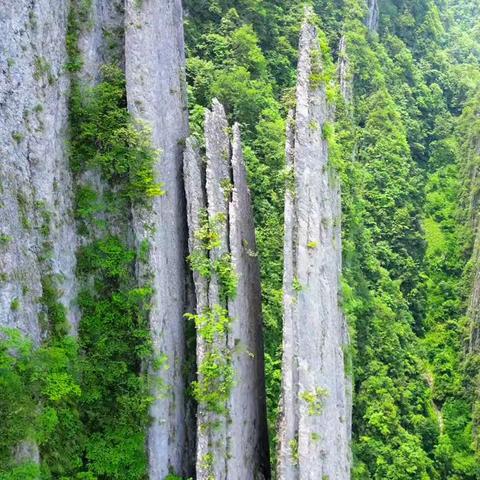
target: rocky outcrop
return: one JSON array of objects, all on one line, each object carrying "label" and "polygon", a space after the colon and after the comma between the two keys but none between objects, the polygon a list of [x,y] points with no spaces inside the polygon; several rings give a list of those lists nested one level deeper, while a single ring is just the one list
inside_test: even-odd
[{"label": "rocky outcrop", "polygon": [[66,62],[67,3],[42,0],[35,2],[6,0],[2,5],[0,16],[0,61],[2,72],[0,76],[0,185],[0,326],[17,327],[38,344],[46,333],[38,322],[44,307],[41,303],[42,283],[47,276],[55,282],[60,294],[60,300],[68,309],[69,320],[74,326],[79,318],[73,302],[76,296],[75,267],[76,238],[72,212],[72,188],[66,151],[68,79],[63,68]]},{"label": "rocky outcrop", "polygon": [[165,195],[154,199],[152,211],[134,210],[134,228],[136,241],[139,246],[145,238],[150,242],[150,252],[146,267],[139,265],[139,276],[150,276],[154,292],[150,314],[151,331],[155,354],[164,360],[160,368],[153,372],[158,379],[155,395],[156,399],[151,410],[152,420],[148,443],[150,474],[151,480],[162,480],[171,471],[182,475],[184,464],[189,462],[185,458],[185,388],[182,371],[185,357],[185,340],[184,335],[186,227],[182,174],[182,145],[187,135],[187,120],[182,13],[181,0],[154,0],[144,1],[130,0],[126,2],[125,59],[128,108],[136,118],[147,122],[152,131],[153,144],[159,151],[159,159],[155,167],[156,179],[164,183]]},{"label": "rocky outcrop", "polygon": [[342,262],[340,221],[341,216],[339,183],[335,172],[329,161],[328,145],[323,133],[329,118],[325,87],[321,78],[322,62],[316,27],[310,19],[311,14],[308,10],[301,32],[295,111],[289,115],[286,154],[290,179],[287,186],[285,211],[284,284],[284,309],[281,418],[279,430],[278,478],[282,480],[330,479],[345,480],[350,478],[350,419],[349,382],[345,372],[344,349],[348,341],[346,323],[339,304],[340,280]]},{"label": "rocky outcrop", "polygon": [[197,454],[197,479],[236,480],[269,478],[268,448],[265,403],[260,283],[251,205],[242,152],[239,125],[233,126],[233,144],[229,138],[227,121],[223,107],[215,100],[212,111],[207,111],[205,125],[206,163],[205,171],[194,139],[188,139],[185,157],[185,185],[188,209],[190,260],[195,281],[196,303],[197,353],[198,378],[194,387],[198,403]]},{"label": "rocky outcrop", "polygon": [[480,352],[480,229],[477,229],[473,253],[472,258],[472,262],[474,275],[468,310],[468,316],[470,320],[471,328],[469,346],[469,353],[476,354]]},{"label": "rocky outcrop", "polygon": [[239,125],[235,124],[233,128],[232,159],[233,193],[229,208],[230,230],[230,251],[232,258],[232,264],[238,278],[236,295],[228,304],[229,315],[233,319],[229,336],[229,346],[232,353],[232,365],[235,377],[230,400],[230,409],[232,422],[228,429],[231,439],[231,455],[228,468],[230,478],[236,480],[269,478],[268,436],[267,432],[266,415],[263,346],[263,330],[262,326],[260,273],[257,255],[251,201],[242,151]]},{"label": "rocky outcrop", "polygon": [[368,0],[368,14],[366,23],[369,31],[373,32],[377,32],[379,24],[379,11],[378,0]]},{"label": "rocky outcrop", "polygon": [[469,354],[476,354],[480,352],[480,217],[478,213],[478,208],[480,197],[478,193],[479,175],[479,166],[476,160],[480,154],[480,138],[474,135],[471,139],[467,150],[464,155],[465,157],[464,175],[465,179],[465,193],[464,206],[468,216],[467,221],[472,231],[475,235],[471,262],[473,275],[472,288],[467,314],[471,324],[469,346]]}]

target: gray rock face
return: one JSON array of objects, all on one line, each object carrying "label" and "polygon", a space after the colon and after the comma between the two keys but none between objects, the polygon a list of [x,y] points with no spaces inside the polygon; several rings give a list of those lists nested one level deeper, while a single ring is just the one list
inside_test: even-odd
[{"label": "gray rock face", "polygon": [[289,115],[287,137],[287,166],[292,177],[287,188],[285,211],[284,321],[282,375],[282,413],[279,429],[279,451],[278,478],[282,480],[316,480],[326,478],[338,480],[350,479],[350,387],[345,371],[343,352],[348,340],[346,323],[339,304],[341,265],[341,239],[340,224],[341,216],[339,183],[329,162],[327,140],[321,135],[329,116],[324,83],[314,81],[312,74],[321,71],[321,55],[316,29],[309,20],[309,11],[301,31],[296,110]]},{"label": "gray rock face", "polygon": [[477,232],[475,242],[472,259],[474,276],[468,311],[468,316],[470,320],[471,328],[469,346],[469,353],[476,353],[480,352],[480,229],[477,228]]},{"label": "gray rock face", "polygon": [[366,23],[369,30],[373,32],[377,32],[379,24],[379,11],[378,0],[368,0],[368,14]]},{"label": "gray rock face", "polygon": [[231,424],[228,429],[231,439],[231,456],[228,467],[229,479],[236,480],[268,478],[269,465],[265,389],[260,274],[257,254],[250,194],[247,183],[247,176],[242,151],[239,125],[235,124],[233,128],[232,159],[233,188],[232,197],[229,207],[230,241],[230,250],[233,267],[238,277],[237,294],[228,304],[229,315],[233,319],[228,341],[232,353],[232,366],[235,373],[235,380],[230,399]]},{"label": "gray rock face", "polygon": [[[479,197],[477,188],[479,177],[478,167],[474,165],[470,168],[468,184],[470,196],[468,199],[469,205],[470,226],[475,235],[475,239],[472,257],[473,272],[474,272],[472,288],[467,314],[470,320],[471,329],[470,330],[469,353],[476,354],[480,353],[480,216],[478,213]],[[476,155],[480,155],[480,138],[472,146],[472,150]]]},{"label": "gray rock face", "polygon": [[[194,270],[197,322],[197,358],[199,383],[210,381],[203,376],[202,366],[217,354],[221,355],[222,374],[230,371],[233,375],[233,384],[223,377],[215,381],[220,388],[225,387],[227,393],[220,398],[221,404],[213,407],[207,402],[199,401],[197,417],[197,479],[236,480],[250,480],[268,478],[269,472],[263,364],[263,342],[261,312],[260,279],[250,199],[242,153],[239,125],[233,126],[233,145],[230,144],[227,120],[222,106],[215,100],[212,111],[207,111],[205,125],[206,161],[205,173],[194,139],[188,139],[185,157],[185,184],[189,229],[189,243],[191,256],[202,254],[213,267],[221,262],[229,263],[237,279],[236,294],[227,298],[222,293],[223,286],[217,270],[208,278]],[[207,337],[202,330],[204,318],[220,309],[229,328],[218,328],[213,339]],[[212,249],[199,236],[199,231],[205,231],[206,221],[216,240]],[[219,318],[209,320],[211,325],[218,324]]]},{"label": "gray rock face", "polygon": [[6,0],[2,4],[0,15],[0,63],[2,71],[0,80],[0,205],[0,326],[17,327],[36,342],[40,343],[43,333],[38,319],[42,308],[39,301],[42,294],[41,280],[46,275],[54,275],[61,294],[61,300],[68,309],[71,324],[76,325],[78,317],[73,301],[76,296],[76,283],[74,279],[76,239],[72,213],[72,195],[71,180],[65,146],[67,123],[68,78],[63,69],[67,59],[65,45],[68,13],[66,3],[41,0],[35,2]]},{"label": "gray rock face", "polygon": [[100,73],[101,66],[112,62],[119,63],[123,67],[124,59],[123,39],[124,35],[124,0],[92,0],[92,3],[87,13],[89,19],[82,25],[78,41],[78,46],[82,54],[83,65],[80,74],[80,78],[88,84],[96,84],[100,79]]},{"label": "gray rock face", "polygon": [[159,370],[153,372],[159,378],[154,405],[151,410],[153,421],[149,434],[148,446],[151,480],[162,480],[172,470],[181,475],[185,459],[185,397],[182,371],[185,355],[184,321],[185,301],[185,281],[186,227],[182,172],[182,144],[187,135],[187,120],[182,11],[180,0],[130,0],[126,2],[125,39],[125,60],[128,108],[136,118],[143,120],[151,127],[154,146],[159,149],[159,159],[155,169],[156,178],[164,184],[166,195],[154,199],[152,212],[134,211],[134,228],[136,241],[139,245],[145,238],[150,242],[150,253],[147,268],[139,267],[141,275],[150,275],[154,290],[150,320],[155,354],[165,360]]}]

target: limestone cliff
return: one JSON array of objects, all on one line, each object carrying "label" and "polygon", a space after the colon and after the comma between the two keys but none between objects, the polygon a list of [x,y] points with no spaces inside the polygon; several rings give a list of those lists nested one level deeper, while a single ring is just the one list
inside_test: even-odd
[{"label": "limestone cliff", "polygon": [[[67,103],[69,82],[64,70],[66,61],[67,5],[60,1],[52,8],[51,2],[41,0],[37,2],[8,0],[2,3],[0,16],[0,150],[0,327],[17,328],[37,345],[48,336],[47,304],[44,300],[45,288],[58,290],[59,300],[66,308],[68,319],[74,331],[78,321],[78,312],[74,302],[77,292],[75,276],[75,252],[77,242],[72,211],[72,184],[66,146],[68,116]],[[39,462],[37,446],[29,441],[19,444],[15,455],[17,462],[32,460]]]},{"label": "limestone cliff", "polygon": [[269,478],[264,385],[260,282],[251,207],[241,146],[239,125],[233,127],[233,144],[230,143],[227,120],[222,106],[215,100],[212,111],[207,111],[205,122],[206,165],[205,171],[194,139],[188,139],[185,160],[185,177],[190,235],[190,261],[194,275],[197,304],[194,318],[197,329],[197,359],[198,377],[194,388],[198,402],[197,457],[197,478],[206,480],[210,478],[230,480]]},{"label": "limestone cliff", "polygon": [[279,432],[278,478],[284,480],[297,479],[302,480],[327,478],[341,480],[350,478],[349,442],[350,438],[349,384],[345,372],[344,351],[347,341],[347,328],[339,303],[340,278],[342,261],[340,223],[341,216],[339,183],[334,170],[329,162],[328,145],[323,132],[329,117],[325,86],[321,78],[321,52],[316,28],[310,19],[311,14],[308,10],[301,32],[295,111],[289,115],[286,154],[290,180],[287,186],[285,212],[283,357],[282,366],[282,409]]},{"label": "limestone cliff", "polygon": [[125,48],[125,61],[128,107],[135,117],[146,122],[151,129],[153,144],[159,151],[159,159],[155,167],[156,178],[165,185],[165,195],[154,199],[152,211],[134,210],[134,228],[136,241],[139,246],[145,238],[150,242],[150,252],[146,268],[140,267],[139,275],[150,275],[154,291],[150,316],[151,331],[155,355],[166,359],[161,368],[154,373],[159,379],[155,402],[151,411],[153,421],[149,435],[148,447],[151,480],[161,480],[172,470],[177,473],[183,473],[183,465],[189,461],[185,458],[186,450],[185,401],[183,371],[185,352],[184,326],[185,296],[186,219],[184,202],[182,174],[182,145],[187,135],[187,120],[182,8],[180,0],[166,0],[143,1],[129,0],[126,5]]},{"label": "limestone cliff", "polygon": [[17,327],[38,344],[46,333],[39,321],[44,308],[41,302],[43,281],[48,277],[53,280],[61,292],[61,301],[68,309],[70,323],[76,324],[79,316],[73,302],[76,296],[75,267],[76,238],[72,212],[72,192],[68,158],[66,153],[68,80],[64,68],[67,58],[65,44],[67,28],[67,4],[58,1],[53,9],[50,1],[7,1],[2,3],[0,18],[0,63],[2,71],[0,78],[0,176],[0,326]]}]

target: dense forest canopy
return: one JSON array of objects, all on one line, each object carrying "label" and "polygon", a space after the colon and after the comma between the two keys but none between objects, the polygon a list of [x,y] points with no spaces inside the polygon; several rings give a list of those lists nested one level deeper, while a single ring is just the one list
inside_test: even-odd
[{"label": "dense forest canopy", "polygon": [[[352,479],[357,480],[480,480],[480,226],[478,220],[480,133],[480,2],[469,0],[183,0],[186,87],[190,141],[206,158],[213,149],[205,113],[218,100],[225,112],[225,132],[238,121],[233,140],[241,138],[253,213],[262,296],[265,389],[270,461],[272,478],[290,480],[276,474],[280,441],[284,302],[284,263],[285,203],[292,180],[285,153],[287,125],[298,102],[299,41],[307,3],[314,11],[311,21],[318,38],[321,69],[310,74],[310,89],[321,89],[330,114],[318,133],[328,146],[328,172],[340,179],[342,267],[340,303],[348,325],[349,341],[343,352],[346,374],[352,383]],[[173,190],[154,166],[162,154],[154,140],[170,120],[151,126],[149,101],[134,89],[152,74],[153,68],[134,78],[136,35],[144,23],[154,29],[149,0],[113,1],[107,26],[96,26],[102,0],[72,0],[64,11],[65,57],[58,72],[40,55],[33,62],[33,79],[51,89],[62,83],[66,107],[68,167],[72,180],[71,220],[78,237],[74,272],[79,284],[73,314],[66,303],[51,233],[55,208],[18,190],[11,194],[20,221],[0,226],[0,293],[9,299],[7,311],[0,318],[0,479],[171,480],[193,476],[194,438],[202,432],[195,409],[203,404],[213,416],[223,415],[235,381],[234,350],[212,349],[219,337],[228,336],[232,304],[238,285],[229,245],[217,264],[212,252],[221,246],[221,226],[233,215],[227,204],[224,216],[208,212],[190,241],[199,243],[202,255],[186,251],[188,235],[181,230],[188,289],[198,288],[202,276],[221,293],[206,315],[194,311],[192,297],[185,293],[185,336],[179,364],[167,353],[160,353],[149,323],[158,285],[151,259],[163,254],[152,239],[162,227],[150,213]],[[168,476],[152,473],[148,433],[155,396],[171,396],[169,380],[185,385],[185,410],[176,416],[186,423],[187,458],[181,470],[172,467]],[[1,256],[20,239],[11,233],[16,228],[26,239],[38,235],[35,253],[41,271],[33,289],[26,277],[12,296]],[[12,327],[21,321],[29,289],[34,292],[40,338]],[[0,110],[22,62],[0,51],[4,80],[0,80]],[[105,37],[99,70],[89,77],[88,31]],[[22,129],[8,130],[1,128],[2,142],[20,149],[28,136]],[[196,478],[218,480],[208,469],[217,461],[207,452]],[[11,174],[0,166],[0,195],[7,195]],[[7,35],[8,16],[19,14],[0,7],[0,34]],[[200,341],[207,346],[204,362],[194,355]],[[171,144],[183,149],[186,133],[182,130]],[[34,6],[27,27],[38,32]],[[169,119],[168,103],[153,108]],[[41,117],[44,105],[31,106],[31,115]],[[292,445],[292,463],[299,463],[297,445]],[[303,398],[315,412],[316,398]],[[80,317],[72,335],[72,317]],[[323,247],[309,242],[310,251]],[[166,372],[157,378],[148,371]],[[5,52],[13,47],[3,40]]]}]

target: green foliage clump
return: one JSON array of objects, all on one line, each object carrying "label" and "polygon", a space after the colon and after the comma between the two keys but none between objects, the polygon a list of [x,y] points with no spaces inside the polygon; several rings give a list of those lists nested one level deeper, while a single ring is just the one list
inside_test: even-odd
[{"label": "green foliage clump", "polygon": [[149,420],[148,410],[152,400],[148,378],[141,373],[143,363],[148,361],[152,354],[148,318],[149,303],[152,292],[150,287],[138,287],[134,276],[135,252],[127,249],[117,237],[110,236],[94,242],[80,250],[78,258],[78,271],[87,286],[80,294],[79,303],[82,313],[79,334],[79,341],[82,354],[81,364],[82,378],[81,386],[83,394],[81,399],[82,417],[88,436],[85,447],[89,471],[96,475],[104,475],[109,478],[142,479],[146,468],[146,456],[144,448],[146,431]]},{"label": "green foliage clump", "polygon": [[193,394],[198,403],[209,411],[219,414],[227,413],[225,405],[229,397],[233,384],[234,373],[231,364],[231,352],[226,348],[222,348],[218,345],[220,339],[224,338],[229,331],[231,321],[226,310],[217,304],[211,309],[199,315],[187,314],[187,318],[194,320],[197,332],[205,343],[207,351],[202,361],[198,366],[199,379],[192,384]]},{"label": "green foliage clump", "polygon": [[202,277],[210,279],[214,274],[218,280],[220,288],[220,296],[223,302],[235,296],[237,285],[237,277],[233,267],[230,254],[226,253],[217,258],[210,258],[210,252],[221,247],[222,231],[226,229],[226,219],[224,214],[220,213],[209,219],[206,211],[201,212],[201,225],[199,229],[195,234],[195,238],[201,243],[188,257],[189,263],[193,271],[198,272]]},{"label": "green foliage clump", "polygon": [[0,477],[13,479],[38,478],[38,467],[27,463],[19,465],[13,461],[12,452],[22,442],[34,442],[39,446],[42,457],[42,472],[65,472],[79,461],[77,445],[82,433],[75,405],[81,393],[76,365],[77,347],[73,338],[50,339],[44,346],[36,347],[16,330],[11,329],[2,331],[2,340],[0,344],[0,401],[1,407],[0,440]]},{"label": "green foliage clump", "polygon": [[105,179],[118,190],[119,194],[134,204],[147,204],[150,198],[164,194],[161,185],[155,181],[153,166],[159,154],[151,147],[150,133],[145,126],[134,122],[129,113],[126,104],[124,75],[118,67],[111,65],[105,65],[102,70],[103,81],[92,88],[81,88],[78,83],[74,84],[71,99],[72,138],[71,157],[73,170],[78,172],[87,169],[99,169]]},{"label": "green foliage clump", "polygon": [[300,397],[307,404],[308,408],[308,414],[312,416],[319,415],[322,413],[324,406],[324,400],[328,395],[328,391],[324,388],[318,387],[312,391],[305,391],[301,392]]},{"label": "green foliage clump", "polygon": [[197,334],[204,341],[205,353],[201,361],[197,366],[198,379],[192,383],[193,396],[199,404],[208,411],[218,414],[227,414],[226,404],[233,386],[234,378],[234,372],[231,363],[231,351],[225,344],[231,320],[226,309],[221,305],[226,305],[227,301],[235,296],[237,285],[237,277],[233,267],[230,254],[216,255],[216,250],[221,248],[223,232],[226,228],[226,216],[221,213],[209,218],[207,212],[203,210],[200,214],[201,225],[194,237],[201,243],[189,256],[188,260],[193,271],[207,279],[217,281],[219,286],[219,297],[220,304],[216,304],[211,308],[197,314],[186,314],[186,318],[194,320]]}]

